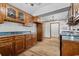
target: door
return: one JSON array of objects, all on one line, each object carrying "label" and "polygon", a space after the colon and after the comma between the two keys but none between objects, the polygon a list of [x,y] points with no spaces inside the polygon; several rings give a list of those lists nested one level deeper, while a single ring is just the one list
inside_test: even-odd
[{"label": "door", "polygon": [[43,28],[42,27],[42,23],[37,23],[37,41],[42,41],[43,31],[42,32]]},{"label": "door", "polygon": [[59,27],[59,23],[51,23],[50,26],[50,33],[51,37],[53,37],[58,38],[59,36],[59,30],[60,32]]}]

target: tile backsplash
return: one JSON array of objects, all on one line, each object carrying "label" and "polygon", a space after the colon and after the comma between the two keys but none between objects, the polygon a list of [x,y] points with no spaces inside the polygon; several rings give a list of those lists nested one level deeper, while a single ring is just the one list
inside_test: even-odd
[{"label": "tile backsplash", "polygon": [[[32,31],[30,32],[35,33],[36,32],[36,28],[34,24],[32,27],[27,27],[22,25],[22,24],[10,22],[5,22],[2,24],[0,24],[0,32],[17,32],[20,31],[18,32],[23,31]],[[9,33],[7,33],[7,34],[8,34]]]}]

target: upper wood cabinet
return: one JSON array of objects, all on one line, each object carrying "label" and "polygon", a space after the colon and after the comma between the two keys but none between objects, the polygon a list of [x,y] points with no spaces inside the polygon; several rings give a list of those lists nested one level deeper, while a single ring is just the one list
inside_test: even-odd
[{"label": "upper wood cabinet", "polygon": [[25,12],[11,5],[7,4],[6,5],[6,20],[9,21],[15,22],[24,23],[25,16]]},{"label": "upper wood cabinet", "polygon": [[24,11],[23,11],[18,8],[7,3],[0,3],[0,23],[2,23],[5,19],[5,21],[16,22],[21,23],[26,25],[32,21],[32,15],[29,14]]},{"label": "upper wood cabinet", "polygon": [[25,17],[24,24],[27,25],[33,21],[32,19],[32,15],[25,13]]},{"label": "upper wood cabinet", "polygon": [[6,10],[5,11],[6,8],[6,4],[4,3],[0,3],[0,23],[4,23],[3,22],[5,18]]},{"label": "upper wood cabinet", "polygon": [[6,20],[13,21],[17,21],[17,12],[18,10],[12,6],[7,4],[6,5]]},{"label": "upper wood cabinet", "polygon": [[38,22],[38,18],[40,17],[36,16],[33,16],[32,19],[33,17],[33,22]]}]

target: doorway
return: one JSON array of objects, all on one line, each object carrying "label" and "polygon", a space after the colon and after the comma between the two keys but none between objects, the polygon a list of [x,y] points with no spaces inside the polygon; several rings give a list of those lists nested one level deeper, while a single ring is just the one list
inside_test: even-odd
[{"label": "doorway", "polygon": [[37,41],[42,41],[43,37],[43,30],[42,23],[36,23],[37,33]]},{"label": "doorway", "polygon": [[60,28],[60,24],[58,23],[50,23],[50,37],[53,38],[51,37],[59,38]]}]

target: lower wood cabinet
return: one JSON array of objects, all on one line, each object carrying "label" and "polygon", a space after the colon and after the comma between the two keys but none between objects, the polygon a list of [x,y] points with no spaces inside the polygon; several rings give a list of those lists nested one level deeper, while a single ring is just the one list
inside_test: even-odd
[{"label": "lower wood cabinet", "polygon": [[25,48],[24,41],[25,40],[20,39],[16,41],[15,42],[15,51],[16,55],[22,52],[23,50],[24,52],[24,46]]},{"label": "lower wood cabinet", "polygon": [[31,47],[32,45],[32,40],[31,39],[27,39],[26,42],[26,47],[27,49]]},{"label": "lower wood cabinet", "polygon": [[3,56],[10,56],[17,55],[22,52],[31,47],[35,44],[36,41],[33,37],[32,39],[32,35],[16,35],[18,36],[5,37],[0,38],[0,54]]},{"label": "lower wood cabinet", "polygon": [[13,52],[14,49],[12,43],[13,42],[10,42],[6,43],[2,43],[2,46],[0,46],[0,51],[1,55],[5,56],[9,56],[14,55],[14,50]]},{"label": "lower wood cabinet", "polygon": [[12,37],[3,37],[5,38],[0,38],[0,54],[4,56],[9,56],[14,55],[14,50],[13,52],[14,48],[13,45],[13,41]]},{"label": "lower wood cabinet", "polygon": [[37,42],[37,38],[32,36],[32,45],[35,45]]},{"label": "lower wood cabinet", "polygon": [[79,42],[77,41],[64,40],[62,42],[62,55],[65,56],[78,56],[79,54]]},{"label": "lower wood cabinet", "polygon": [[30,48],[32,45],[32,40],[31,35],[26,35],[26,49]]},{"label": "lower wood cabinet", "polygon": [[34,35],[26,35],[26,49],[27,49],[35,45],[37,41],[38,40],[34,37],[32,36]]}]

